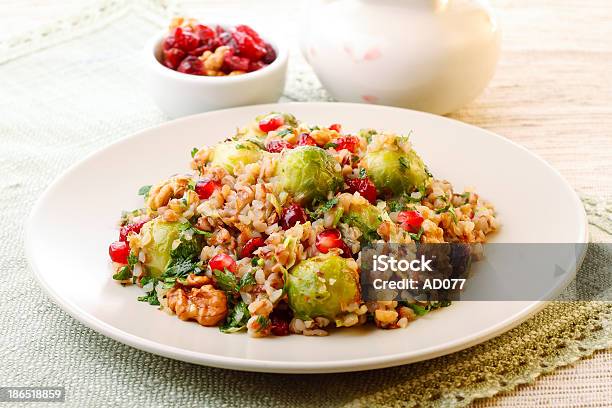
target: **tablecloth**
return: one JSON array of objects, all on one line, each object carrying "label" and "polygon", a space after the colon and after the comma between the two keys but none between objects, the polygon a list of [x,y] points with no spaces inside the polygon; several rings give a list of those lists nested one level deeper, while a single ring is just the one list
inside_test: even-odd
[{"label": "tablecloth", "polygon": [[[512,331],[473,348],[425,362],[393,368],[357,373],[306,376],[245,373],[199,366],[155,356],[115,342],[84,327],[52,303],[37,285],[25,261],[23,247],[23,223],[35,199],[59,173],[84,155],[133,132],[167,120],[148,97],[140,73],[143,67],[139,57],[143,42],[176,10],[173,3],[104,1],[78,16],[31,35],[0,44],[0,199],[2,219],[0,234],[0,297],[4,311],[0,316],[0,385],[61,385],[67,388],[66,404],[70,406],[308,406],[383,406],[406,405],[458,406],[528,382],[540,375],[612,345],[611,304],[604,302],[556,302]],[[293,52],[285,100],[323,100],[330,99],[299,55]],[[610,241],[612,206],[603,198],[587,194],[583,196],[591,224],[591,232],[596,239]],[[577,400],[570,393],[556,392],[538,403],[604,406],[612,400],[611,388],[603,386],[587,400]],[[608,252],[597,253],[591,248],[585,268],[605,268],[612,258]]]}]

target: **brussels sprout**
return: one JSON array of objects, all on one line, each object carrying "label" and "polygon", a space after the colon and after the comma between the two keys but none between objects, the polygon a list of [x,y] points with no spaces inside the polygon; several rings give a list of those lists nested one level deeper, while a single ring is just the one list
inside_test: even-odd
[{"label": "brussels sprout", "polygon": [[217,144],[214,149],[210,165],[225,168],[230,174],[235,175],[235,169],[238,164],[245,165],[256,162],[262,157],[262,151],[260,147],[251,141],[245,140],[239,141],[229,141]]},{"label": "brussels sprout", "polygon": [[354,302],[358,302],[360,298],[359,287],[359,278],[357,272],[349,266],[348,262],[355,262],[333,254],[324,254],[302,261],[291,269],[287,275],[285,287],[287,292],[289,305],[296,317],[305,320],[310,320],[316,317],[324,317],[333,320],[342,312],[343,308]]},{"label": "brussels sprout", "polygon": [[350,206],[349,211],[342,216],[341,221],[351,226],[359,229],[363,233],[362,237],[364,241],[368,242],[379,238],[377,230],[382,221],[380,210],[376,207],[370,204],[367,200],[363,199],[357,205],[354,201]]},{"label": "brussels sprout", "polygon": [[328,152],[316,146],[301,146],[294,149],[285,149],[276,170],[276,174],[279,178],[279,182],[281,189],[292,194],[295,201],[303,205],[309,205],[316,199],[323,201],[327,199],[330,192],[334,193],[342,186],[343,178],[338,164]]},{"label": "brussels sprout", "polygon": [[413,149],[407,153],[401,150],[397,151],[389,150],[379,150],[365,154],[362,164],[366,169],[368,176],[376,186],[379,192],[389,195],[398,196],[404,193],[409,193],[424,186],[429,178],[427,171],[423,162]]},{"label": "brussels sprout", "polygon": [[145,255],[144,267],[150,276],[157,278],[163,274],[171,260],[172,244],[179,237],[181,224],[177,222],[165,222],[158,218],[156,218],[144,224],[140,232],[141,240],[148,243],[141,248]]}]

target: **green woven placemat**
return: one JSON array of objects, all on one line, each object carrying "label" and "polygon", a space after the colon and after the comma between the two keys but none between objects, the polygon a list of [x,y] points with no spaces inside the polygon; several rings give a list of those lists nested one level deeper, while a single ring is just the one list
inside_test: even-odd
[{"label": "green woven placemat", "polygon": [[[0,316],[0,385],[64,385],[67,389],[66,405],[78,407],[89,406],[317,406],[465,405],[474,399],[509,389],[612,344],[611,305],[603,302],[555,303],[513,330],[483,344],[455,354],[416,364],[367,372],[327,375],[283,375],[244,373],[198,366],[162,358],[127,347],[89,330],[51,303],[35,282],[25,263],[23,248],[23,222],[37,196],[62,170],[88,153],[123,136],[166,120],[146,95],[140,74],[142,67],[138,57],[143,41],[157,29],[154,20],[169,10],[160,3],[149,3],[145,14],[142,9],[130,13],[126,2],[111,2],[49,28],[49,35],[38,34],[0,44],[0,175],[0,205],[3,223],[0,232],[1,298],[3,311]],[[286,100],[320,100],[328,98],[297,54],[292,60]],[[594,233],[610,240],[610,206],[590,197],[585,201]],[[604,247],[592,247],[583,268],[591,268],[590,273],[601,273],[612,259]]]}]

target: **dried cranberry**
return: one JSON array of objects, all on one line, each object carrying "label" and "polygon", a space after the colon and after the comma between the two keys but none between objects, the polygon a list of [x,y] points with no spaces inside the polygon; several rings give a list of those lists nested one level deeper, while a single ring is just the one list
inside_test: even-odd
[{"label": "dried cranberry", "polygon": [[356,137],[350,136],[346,136],[348,137],[340,137],[333,142],[337,145],[336,146],[335,150],[339,151],[343,149],[349,150],[352,154],[356,152],[359,141]]},{"label": "dried cranberry", "polygon": [[116,241],[111,243],[109,247],[109,255],[112,261],[117,263],[124,264],[128,264],[128,256],[130,252],[130,248],[127,242],[121,241]]},{"label": "dried cranberry", "polygon": [[192,50],[198,47],[199,43],[199,38],[195,34],[180,27],[174,29],[175,46],[180,49],[187,52]]},{"label": "dried cranberry", "polygon": [[273,131],[277,129],[284,124],[284,118],[280,115],[271,115],[259,121],[259,129],[264,132],[268,132]]},{"label": "dried cranberry", "polygon": [[285,149],[292,149],[294,146],[287,141],[280,139],[276,139],[278,140],[273,140],[269,141],[266,145],[266,150],[269,152],[274,153],[278,153]]},{"label": "dried cranberry", "polygon": [[128,224],[120,228],[119,240],[125,242],[127,242],[127,238],[130,232],[139,233],[142,227],[147,221],[148,220],[144,220],[137,222],[129,224]]},{"label": "dried cranberry", "polygon": [[219,253],[209,260],[209,265],[212,270],[224,271],[226,269],[231,272],[235,273],[237,269],[236,261],[227,254],[223,253]]},{"label": "dried cranberry", "polygon": [[218,25],[215,27],[215,31],[218,37],[227,32],[222,26]]},{"label": "dried cranberry", "polygon": [[341,132],[341,125],[336,123],[331,125],[330,125],[329,129],[332,130],[333,130],[339,133]]},{"label": "dried cranberry", "polygon": [[248,58],[235,55],[230,51],[225,54],[224,59],[223,65],[222,69],[227,72],[236,71],[243,71],[245,72],[249,70],[249,65],[250,61]]},{"label": "dried cranberry", "polygon": [[257,43],[251,36],[243,32],[239,31],[235,31],[232,33],[232,37],[236,45],[236,49],[238,54],[245,57],[249,58],[251,60],[258,60],[262,58],[266,53],[266,49],[262,46]]},{"label": "dried cranberry", "polygon": [[307,133],[301,133],[298,139],[297,145],[300,146],[316,146],[317,144],[315,140]]},{"label": "dried cranberry", "polygon": [[254,251],[260,247],[265,245],[265,241],[264,238],[260,237],[256,237],[249,239],[244,245],[239,255],[243,258],[252,256]]},{"label": "dried cranberry", "polygon": [[276,336],[285,336],[289,335],[289,327],[290,321],[278,316],[272,312],[270,316],[271,324],[271,332]]},{"label": "dried cranberry", "polygon": [[208,45],[203,45],[188,52],[188,55],[199,57],[200,56],[206,51],[211,51],[215,48]]},{"label": "dried cranberry", "polygon": [[227,46],[233,51],[237,51],[237,46],[231,33],[224,31],[218,32],[218,34],[217,41],[220,47],[221,45]]},{"label": "dried cranberry", "polygon": [[214,30],[209,27],[205,25],[199,24],[198,23],[195,27],[194,32],[195,34],[202,43],[205,43],[213,39],[216,39],[217,35],[217,34]]},{"label": "dried cranberry", "polygon": [[179,65],[177,69],[178,72],[195,75],[203,75],[204,71],[203,63],[198,57],[192,56],[187,56]]},{"label": "dried cranberry", "polygon": [[367,178],[359,178],[345,179],[345,181],[348,186],[348,192],[353,193],[357,192],[363,197],[368,200],[371,204],[375,204],[377,196],[377,191],[375,186],[371,180]]},{"label": "dried cranberry", "polygon": [[257,32],[247,25],[238,25],[234,28],[238,31],[244,33],[250,36],[258,45],[262,46],[265,44]]},{"label": "dried cranberry", "polygon": [[186,55],[185,52],[177,48],[172,48],[164,52],[163,62],[165,66],[172,69],[176,69]]},{"label": "dried cranberry", "polygon": [[213,180],[203,180],[197,182],[194,189],[198,196],[202,200],[207,199],[213,194],[215,190],[221,187],[219,183]]},{"label": "dried cranberry", "polygon": [[322,253],[328,253],[332,249],[341,249],[343,253],[342,254],[343,257],[351,257],[352,255],[350,250],[344,241],[342,240],[340,231],[336,229],[329,229],[321,232],[317,235],[315,243],[316,248]]},{"label": "dried cranberry", "polygon": [[398,213],[397,218],[397,222],[406,230],[413,233],[417,233],[421,227],[424,220],[424,218],[420,212],[415,210],[411,210],[409,211],[402,211]]},{"label": "dried cranberry", "polygon": [[169,35],[165,37],[162,43],[162,50],[165,51],[169,50],[176,47],[175,42],[175,38],[173,35]]},{"label": "dried cranberry", "polygon": [[298,223],[302,223],[302,224],[306,222],[306,215],[303,209],[299,205],[295,204],[291,204],[284,208],[283,209],[280,221],[281,227],[286,230],[294,226]]},{"label": "dried cranberry", "polygon": [[256,71],[263,68],[267,65],[260,61],[250,61],[249,63],[248,72],[251,72]]},{"label": "dried cranberry", "polygon": [[275,49],[269,44],[267,43],[265,44],[266,54],[262,57],[261,61],[266,64],[271,64],[276,59],[277,55]]}]

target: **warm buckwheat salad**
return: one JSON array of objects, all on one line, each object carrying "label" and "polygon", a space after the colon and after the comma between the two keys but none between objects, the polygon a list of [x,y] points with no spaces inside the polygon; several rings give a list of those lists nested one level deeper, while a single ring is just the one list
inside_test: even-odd
[{"label": "warm buckwheat salad", "polygon": [[119,238],[109,249],[114,269],[113,278],[123,284],[138,284],[146,293],[138,299],[156,305],[183,320],[194,320],[204,326],[219,326],[224,333],[245,330],[254,337],[290,334],[325,335],[331,327],[347,327],[373,322],[380,328],[403,328],[418,316],[444,305],[441,301],[425,303],[388,301],[366,302],[361,299],[359,266],[362,246],[372,243],[450,242],[481,243],[498,227],[493,207],[471,191],[455,194],[450,183],[432,176],[405,136],[368,129],[353,135],[344,133],[338,124],[325,127],[307,125],[284,113],[271,113],[257,118],[230,138],[212,147],[193,148],[190,171],[141,188],[139,194],[144,196],[144,207],[122,214]]}]

